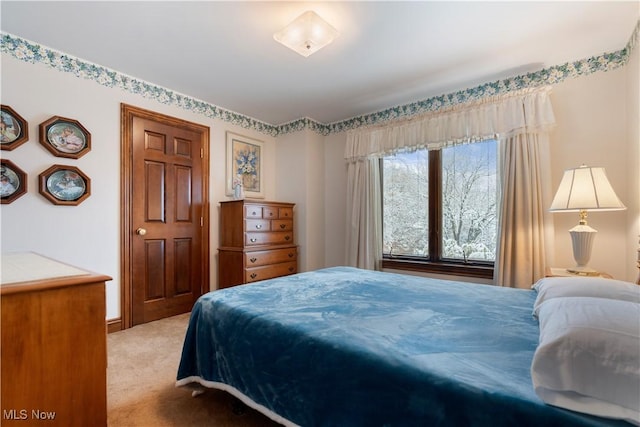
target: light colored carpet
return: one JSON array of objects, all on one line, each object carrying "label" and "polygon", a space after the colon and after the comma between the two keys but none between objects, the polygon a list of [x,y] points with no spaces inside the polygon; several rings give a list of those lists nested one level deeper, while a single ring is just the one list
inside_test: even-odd
[{"label": "light colored carpet", "polygon": [[107,388],[108,392],[108,427],[214,426],[227,427],[271,427],[279,425],[255,411],[245,407],[242,414],[233,413],[238,401],[227,393],[216,390],[210,390],[197,397],[192,397],[189,388],[175,388],[175,380],[188,320],[189,313],[141,325],[125,330],[109,334],[107,338],[108,350]]}]

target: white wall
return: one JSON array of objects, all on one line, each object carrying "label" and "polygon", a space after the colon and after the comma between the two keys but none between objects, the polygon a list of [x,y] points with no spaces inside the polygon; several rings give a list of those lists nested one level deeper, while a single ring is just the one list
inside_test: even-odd
[{"label": "white wall", "polygon": [[[215,289],[217,281],[217,249],[219,241],[218,218],[218,202],[229,198],[224,194],[225,170],[225,131],[231,131],[265,141],[266,199],[274,198],[276,194],[275,173],[275,138],[154,101],[117,89],[106,88],[94,82],[51,69],[41,64],[29,64],[2,53],[1,103],[10,106],[29,123],[29,141],[12,151],[1,151],[2,157],[10,160],[28,174],[28,192],[12,203],[0,206],[1,251],[33,251],[90,270],[109,275],[114,279],[107,284],[107,319],[120,317],[120,103],[122,102],[201,124],[210,127],[210,144],[211,268],[210,289]],[[75,165],[91,178],[91,196],[77,206],[55,206],[38,193],[38,174],[54,164]],[[92,150],[78,160],[55,157],[38,143],[38,125],[53,116],[60,116],[78,120],[91,134]]]},{"label": "white wall", "polygon": [[327,267],[345,265],[346,257],[345,247],[346,226],[347,168],[344,159],[344,154],[346,142],[346,133],[330,134],[325,139],[325,160],[324,171],[325,193],[324,197],[325,219],[325,263]]},{"label": "white wall", "polygon": [[[593,248],[590,266],[622,280],[632,280],[630,272],[634,265],[628,249],[628,225],[637,214],[637,190],[632,192],[631,175],[637,175],[639,163],[631,161],[628,127],[630,121],[638,122],[638,116],[628,117],[628,96],[629,86],[627,76],[628,69],[624,67],[613,71],[597,73],[574,79],[569,79],[553,88],[552,101],[557,123],[551,135],[551,167],[552,187],[555,192],[565,169],[578,167],[582,164],[604,167],[614,190],[625,205],[636,207],[625,211],[605,212],[589,212],[588,223],[598,231]],[[555,267],[575,266],[568,230],[579,223],[578,213],[556,213],[552,215],[555,228]]]},{"label": "white wall", "polygon": [[324,137],[310,130],[305,130],[283,135],[278,137],[276,147],[277,169],[276,167],[277,200],[296,203],[295,212],[295,236],[296,242],[299,246],[299,271],[305,271],[314,270],[325,266],[325,246],[324,175],[325,158],[323,149]]},{"label": "white wall", "polygon": [[[627,123],[628,154],[627,158],[628,178],[629,186],[627,204],[628,209],[627,254],[625,260],[635,260],[640,263],[640,142],[640,49],[636,48],[632,53],[627,68]],[[627,267],[627,281],[635,277],[640,281],[639,264],[636,268],[630,261]]]},{"label": "white wall", "polygon": [[[306,270],[313,270],[325,267],[326,263],[325,252],[325,232],[326,222],[325,199],[326,184],[325,177],[325,156],[324,143],[325,139],[322,135],[307,129],[307,149],[306,176],[308,181],[306,199],[306,214],[305,218],[307,229],[307,238],[299,241],[304,243],[308,252],[306,259]],[[278,138],[277,148],[280,153],[280,138]],[[288,180],[293,179],[289,175]],[[287,187],[283,184],[282,189]]]}]

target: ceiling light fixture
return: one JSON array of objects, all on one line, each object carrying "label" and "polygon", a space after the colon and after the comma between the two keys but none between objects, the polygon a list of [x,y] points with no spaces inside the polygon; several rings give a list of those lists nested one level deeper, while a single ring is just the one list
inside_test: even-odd
[{"label": "ceiling light fixture", "polygon": [[301,15],[280,31],[274,34],[275,40],[305,57],[309,56],[330,43],[339,35],[338,31],[319,16],[314,11],[307,11]]}]

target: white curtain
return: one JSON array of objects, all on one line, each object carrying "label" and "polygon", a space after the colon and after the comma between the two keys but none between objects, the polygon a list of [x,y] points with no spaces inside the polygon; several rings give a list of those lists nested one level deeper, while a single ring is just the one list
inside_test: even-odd
[{"label": "white curtain", "polygon": [[437,149],[463,142],[476,141],[493,138],[497,135],[504,138],[523,133],[536,133],[548,131],[555,121],[549,98],[550,88],[534,90],[529,89],[454,107],[441,111],[423,114],[412,118],[383,125],[359,128],[348,132],[345,158],[348,162],[371,157],[379,158],[399,151],[425,148],[430,149]]},{"label": "white curtain", "polygon": [[[381,186],[377,159],[396,152],[426,148],[432,150],[460,143],[499,137],[503,144],[512,144],[521,135],[545,135],[555,122],[549,98],[550,87],[539,89],[528,89],[461,105],[377,126],[359,128],[348,132],[345,153],[348,169],[347,230],[347,261],[349,265],[371,269],[379,268],[382,251]],[[549,173],[548,158],[544,156],[535,165],[539,173]],[[507,241],[518,230],[502,230],[500,242]],[[513,286],[518,284],[501,282],[502,278],[512,280],[508,275],[503,274],[496,277],[498,284]],[[504,193],[503,203],[512,203],[509,193]],[[496,260],[496,264],[510,261],[510,257],[503,260]],[[527,146],[536,146],[535,141]],[[547,209],[540,205],[537,209]],[[506,253],[499,248],[498,253]],[[517,269],[519,264],[511,267]]]},{"label": "white curtain", "polygon": [[379,162],[378,158],[366,158],[348,163],[348,169],[347,207],[349,211],[347,215],[346,244],[347,265],[373,270],[380,270],[382,249],[382,194]]},{"label": "white curtain", "polygon": [[494,272],[494,283],[503,286],[529,288],[538,279],[544,276],[549,257],[545,251],[545,244],[552,229],[549,210],[551,186],[549,168],[549,153],[548,138],[546,134],[536,134],[526,133],[513,136],[500,141],[502,196],[497,251]]}]

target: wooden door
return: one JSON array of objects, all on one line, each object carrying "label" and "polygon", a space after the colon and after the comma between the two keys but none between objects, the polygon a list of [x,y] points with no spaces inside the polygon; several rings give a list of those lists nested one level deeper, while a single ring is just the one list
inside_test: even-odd
[{"label": "wooden door", "polygon": [[123,189],[131,190],[124,205],[128,221],[122,221],[127,243],[128,263],[123,259],[129,278],[128,289],[124,289],[123,296],[128,295],[129,306],[124,309],[124,328],[190,311],[196,299],[203,293],[209,282],[209,269],[208,185],[208,128],[188,122],[122,105],[123,131],[127,140],[126,154],[130,159]]}]

